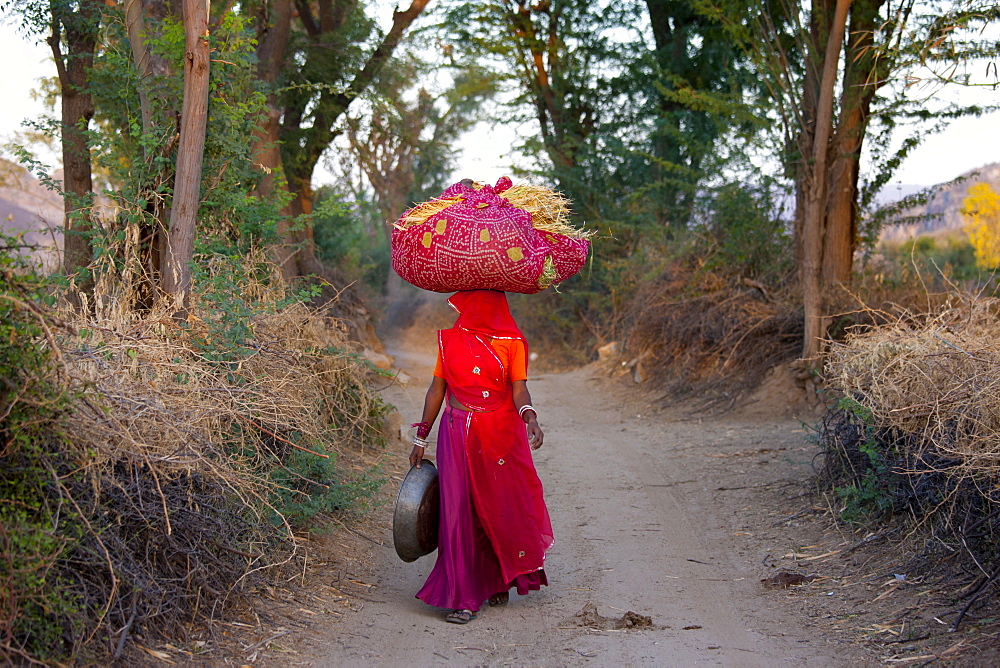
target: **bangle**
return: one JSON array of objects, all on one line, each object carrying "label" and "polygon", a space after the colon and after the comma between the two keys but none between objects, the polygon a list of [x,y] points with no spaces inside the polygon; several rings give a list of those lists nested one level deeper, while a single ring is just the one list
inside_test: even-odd
[{"label": "bangle", "polygon": [[430,434],[431,428],[431,424],[427,422],[419,422],[411,424],[411,428],[412,427],[417,429],[416,436],[423,439]]},{"label": "bangle", "polygon": [[426,439],[419,437],[414,437],[413,442],[414,447],[426,448],[427,443]]},{"label": "bangle", "polygon": [[535,412],[537,419],[537,411],[533,406],[529,404],[525,404],[518,410],[519,416],[523,419],[525,412],[529,410]]},{"label": "bangle", "polygon": [[426,447],[425,445],[414,442],[414,447],[419,447],[417,448],[425,449]]}]

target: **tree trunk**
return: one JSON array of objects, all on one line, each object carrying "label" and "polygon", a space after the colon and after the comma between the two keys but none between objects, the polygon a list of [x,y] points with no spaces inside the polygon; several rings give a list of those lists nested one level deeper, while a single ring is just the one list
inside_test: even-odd
[{"label": "tree trunk", "polygon": [[[157,99],[156,92],[161,89],[161,82],[172,75],[172,67],[163,56],[150,51],[145,44],[149,32],[158,32],[164,20],[169,16],[177,16],[177,10],[172,0],[125,0],[125,18],[133,65],[139,75],[138,88],[143,133],[148,139],[156,136],[158,123],[173,122],[169,110],[174,101]],[[155,180],[168,177],[166,168],[161,166],[160,173],[145,185],[148,217],[141,222],[138,254],[144,273],[143,282],[139,287],[137,301],[147,308],[152,307],[163,279],[162,272],[166,257],[167,231],[172,211],[158,194],[148,192]],[[154,158],[149,153],[148,143],[144,143],[144,160],[149,162]]]},{"label": "tree trunk", "polygon": [[[294,269],[293,277],[297,276],[322,275],[324,268],[316,254],[313,227],[309,222],[288,230],[285,243],[293,250],[294,255],[289,261]],[[288,184],[293,196],[289,208],[289,212],[293,218],[301,216],[305,217],[311,215],[313,210],[313,191],[311,187],[311,168],[308,175],[297,174],[289,174]]]},{"label": "tree trunk", "polygon": [[823,70],[825,47],[829,40],[829,29],[834,16],[835,0],[813,0],[810,10],[810,28],[805,57],[805,67],[800,114],[798,118],[799,129],[793,162],[795,166],[795,207],[793,236],[796,264],[800,285],[804,284],[804,228],[806,212],[807,192],[811,161],[813,157],[816,128],[816,115]]},{"label": "tree trunk", "polygon": [[[61,96],[62,154],[65,223],[63,267],[66,274],[71,275],[88,266],[94,257],[90,234],[92,225],[91,210],[93,196],[92,163],[87,137],[88,126],[94,115],[94,106],[88,79],[93,64],[99,31],[100,5],[94,0],[84,0],[76,13],[62,17],[53,6],[52,32],[48,40],[57,67]],[[77,281],[77,287],[85,293],[92,289],[93,280],[88,272]],[[61,54],[60,35],[64,30],[68,54]]]},{"label": "tree trunk", "polygon": [[876,58],[873,37],[880,24],[878,13],[885,0],[856,0],[851,7],[845,70],[840,105],[840,118],[831,147],[832,164],[830,174],[822,276],[822,283],[828,289],[833,286],[850,284],[852,278],[853,258],[857,245],[857,204],[860,155],[870,116],[870,109],[876,91],[886,79],[882,70],[887,66],[888,56]]},{"label": "tree trunk", "polygon": [[[256,165],[263,173],[257,191],[258,198],[266,201],[274,197],[279,191],[287,193],[287,185],[283,177],[280,144],[280,121],[281,113],[274,90],[284,63],[291,26],[292,10],[291,0],[277,0],[271,5],[263,4],[258,19],[258,77],[265,85],[268,94],[264,113],[254,139],[253,154]],[[287,244],[290,233],[288,218],[291,214],[290,207],[284,206],[277,224],[277,234],[280,241],[270,251],[271,261],[280,268],[282,276],[288,281],[298,274],[293,257],[293,251]],[[270,10],[269,15],[263,12]]]},{"label": "tree trunk", "polygon": [[183,308],[188,305],[191,287],[191,263],[193,255],[196,220],[200,202],[200,190],[208,108],[210,64],[208,36],[209,0],[183,0],[183,16],[185,29],[186,55],[184,63],[184,92],[181,117],[181,126],[172,207],[162,288],[175,307]]},{"label": "tree trunk", "polygon": [[807,168],[805,184],[806,203],[804,213],[802,236],[802,263],[801,270],[805,327],[802,357],[807,360],[817,357],[822,347],[822,343],[827,331],[829,319],[826,313],[822,278],[824,230],[827,204],[827,170],[834,95],[839,67],[839,59],[848,15],[852,0],[837,0],[835,13],[826,45],[822,76],[818,94],[815,131],[811,164]]},{"label": "tree trunk", "polygon": [[[145,79],[151,76],[152,70],[150,55],[143,40],[143,36],[145,32],[145,23],[142,0],[125,0],[124,4],[126,28],[132,56],[133,63],[140,75],[140,78]],[[146,85],[139,85],[138,90],[143,131],[150,132],[152,125],[152,110]]]}]

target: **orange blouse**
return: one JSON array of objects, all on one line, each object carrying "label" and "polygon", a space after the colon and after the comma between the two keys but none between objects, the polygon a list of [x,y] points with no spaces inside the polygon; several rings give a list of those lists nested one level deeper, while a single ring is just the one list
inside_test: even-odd
[{"label": "orange blouse", "polygon": [[[508,377],[511,382],[522,380],[527,380],[525,347],[523,342],[519,339],[511,339],[493,338],[490,343],[508,372]],[[433,375],[441,378],[445,377],[441,355],[439,347]]]}]

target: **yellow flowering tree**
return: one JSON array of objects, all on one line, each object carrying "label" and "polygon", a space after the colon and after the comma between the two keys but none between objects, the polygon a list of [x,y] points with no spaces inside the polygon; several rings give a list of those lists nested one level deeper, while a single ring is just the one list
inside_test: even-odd
[{"label": "yellow flowering tree", "polygon": [[989,270],[1000,267],[1000,196],[989,184],[979,183],[970,188],[961,211],[966,220],[965,230],[975,251],[976,263],[980,268]]}]

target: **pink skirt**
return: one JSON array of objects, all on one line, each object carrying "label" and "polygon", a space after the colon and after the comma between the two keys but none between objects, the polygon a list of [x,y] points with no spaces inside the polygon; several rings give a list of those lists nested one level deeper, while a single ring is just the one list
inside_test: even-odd
[{"label": "pink skirt", "polygon": [[465,448],[468,413],[449,406],[445,408],[439,428],[436,453],[440,487],[440,522],[437,560],[427,580],[416,597],[431,605],[443,608],[477,611],[490,596],[516,587],[521,596],[548,584],[544,569],[519,576],[512,582],[504,582],[494,548],[479,521],[474,506]]}]

